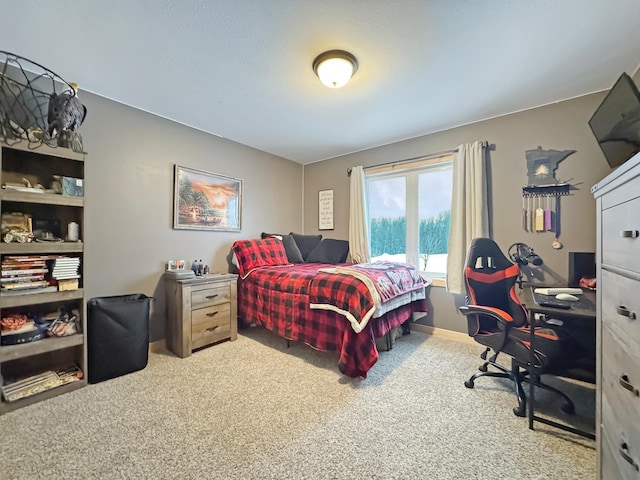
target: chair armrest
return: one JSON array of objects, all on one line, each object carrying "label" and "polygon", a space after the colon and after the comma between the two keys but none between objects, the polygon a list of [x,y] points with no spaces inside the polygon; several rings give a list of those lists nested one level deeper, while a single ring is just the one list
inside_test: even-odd
[{"label": "chair armrest", "polygon": [[493,307],[474,305],[459,306],[459,311],[464,315],[486,315],[491,317],[497,321],[506,328],[511,328],[513,320],[510,314],[503,310]]},{"label": "chair armrest", "polygon": [[487,324],[483,329],[481,317],[488,317],[495,322],[496,329],[496,339],[492,346],[496,352],[501,351],[507,341],[508,333],[513,325],[512,318],[508,313],[498,308],[478,305],[468,305],[459,307],[459,311],[467,317],[468,335],[475,338],[480,332],[486,331]]}]

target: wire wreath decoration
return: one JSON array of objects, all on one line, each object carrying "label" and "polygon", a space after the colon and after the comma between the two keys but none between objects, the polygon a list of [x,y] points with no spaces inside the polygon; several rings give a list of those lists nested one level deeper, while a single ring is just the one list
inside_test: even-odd
[{"label": "wire wreath decoration", "polygon": [[70,148],[79,152],[83,152],[82,139],[77,129],[86,117],[86,107],[80,103],[77,97],[77,85],[68,82],[49,69],[35,62],[15,54],[0,50],[0,139],[9,144],[24,140],[28,141],[30,147],[36,148],[43,143],[52,147],[60,146]]}]

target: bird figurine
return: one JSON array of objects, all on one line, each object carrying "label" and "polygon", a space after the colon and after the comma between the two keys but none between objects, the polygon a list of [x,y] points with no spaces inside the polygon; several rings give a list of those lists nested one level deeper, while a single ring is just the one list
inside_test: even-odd
[{"label": "bird figurine", "polygon": [[[70,83],[71,89],[60,94],[52,93],[49,100],[48,111],[48,122],[49,126],[48,131],[50,138],[58,137],[58,145],[63,146],[70,146],[77,151],[81,151],[81,137],[77,134],[77,130],[86,118],[87,108],[80,101],[77,94],[78,86],[76,83]],[[68,130],[68,134],[63,133]]]},{"label": "bird figurine", "polygon": [[49,133],[52,137],[54,131],[59,133],[63,129],[70,129],[74,131],[82,124],[86,116],[87,109],[80,101],[77,94],[78,86],[76,83],[70,83],[71,91],[66,91],[60,94],[52,93],[50,97],[48,113]]}]

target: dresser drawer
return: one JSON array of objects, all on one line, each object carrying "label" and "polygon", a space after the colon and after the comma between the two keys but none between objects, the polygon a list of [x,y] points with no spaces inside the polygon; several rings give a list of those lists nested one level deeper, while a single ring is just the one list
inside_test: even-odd
[{"label": "dresser drawer", "polygon": [[640,359],[638,355],[638,346],[620,338],[608,328],[602,328],[602,370],[601,387],[603,394],[609,398],[609,403],[616,407],[616,410],[623,407],[631,413],[633,418],[640,418]]},{"label": "dresser drawer", "polygon": [[203,308],[192,311],[191,338],[193,350],[194,349],[232,337],[231,336],[231,313],[230,304],[226,303]]},{"label": "dresser drawer", "polygon": [[223,284],[225,285],[203,287],[199,289],[193,289],[191,293],[191,303],[193,310],[207,305],[211,305],[229,302],[231,299],[231,288],[229,284]]},{"label": "dresser drawer", "polygon": [[[622,268],[636,272],[640,272],[640,217],[640,198],[636,198],[602,211],[602,263]],[[623,235],[633,235],[628,238]]]},{"label": "dresser drawer", "polygon": [[601,317],[603,328],[611,328],[618,337],[640,349],[640,286],[639,282],[603,269],[599,287],[602,291]]},{"label": "dresser drawer", "polygon": [[602,435],[601,444],[600,474],[597,478],[604,480],[634,480],[640,478],[632,465],[625,460],[619,450],[620,445],[612,445],[609,439],[608,431],[603,430],[601,434]]},{"label": "dresser drawer", "polygon": [[[640,479],[639,465],[640,461],[640,433],[637,428],[637,417],[628,416],[629,411],[615,402],[610,402],[610,398],[604,393],[602,399],[602,445],[608,444],[610,458],[607,467],[608,471],[617,471],[619,475],[608,477],[602,476],[603,480],[615,479],[634,480]],[[610,464],[615,463],[615,468]]]}]

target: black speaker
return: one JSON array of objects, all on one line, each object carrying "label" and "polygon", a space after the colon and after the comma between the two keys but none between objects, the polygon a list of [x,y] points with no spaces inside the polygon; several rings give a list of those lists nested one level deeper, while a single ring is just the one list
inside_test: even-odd
[{"label": "black speaker", "polygon": [[596,274],[596,270],[595,253],[591,252],[569,252],[569,262],[568,285],[570,287],[578,287],[580,278],[595,278]]}]

